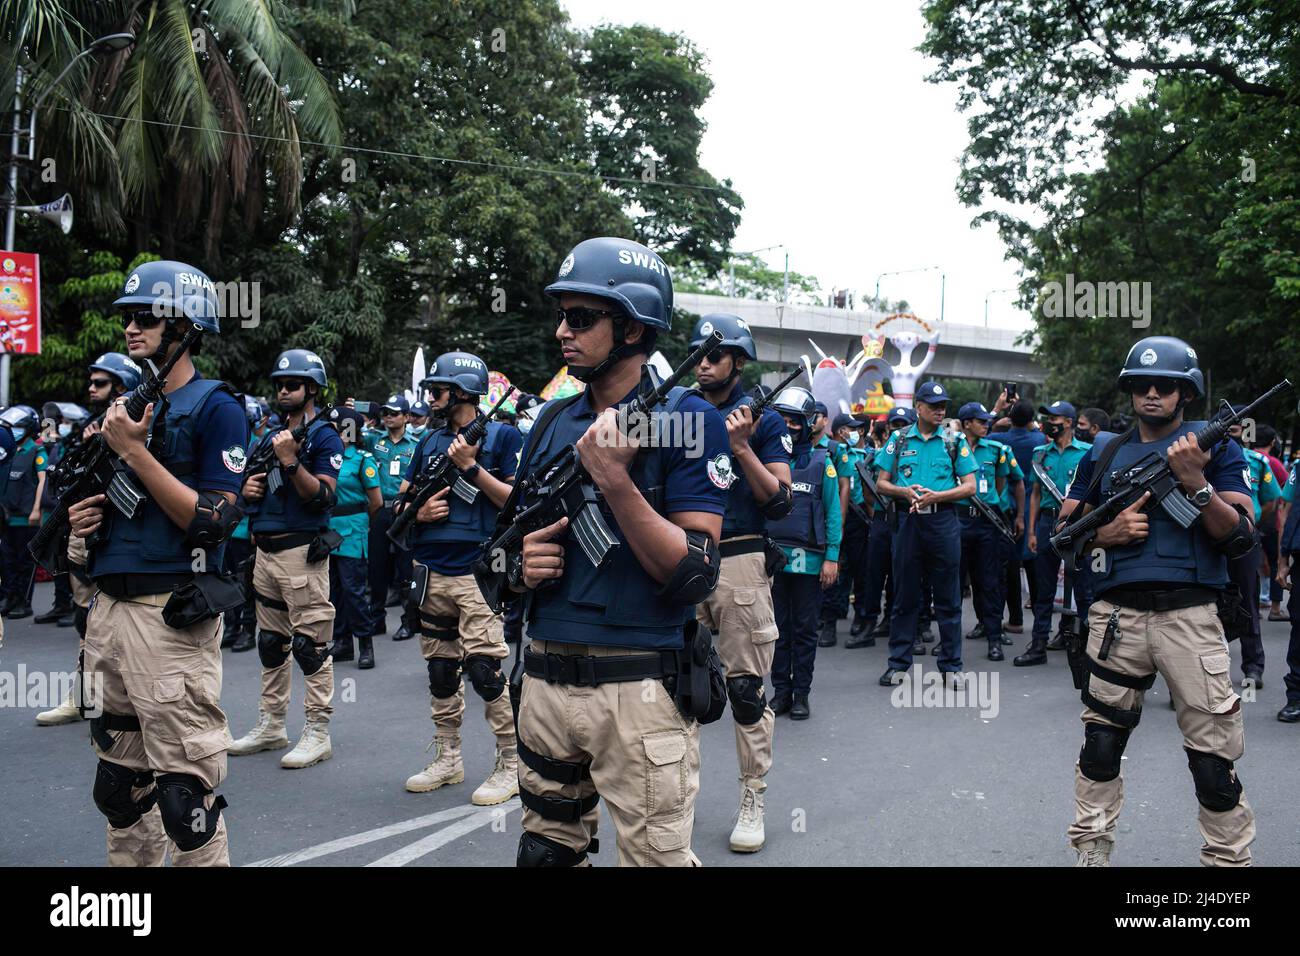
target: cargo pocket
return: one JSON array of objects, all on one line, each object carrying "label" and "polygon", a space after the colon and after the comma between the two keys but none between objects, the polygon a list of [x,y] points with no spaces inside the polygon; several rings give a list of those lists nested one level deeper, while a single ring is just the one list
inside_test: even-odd
[{"label": "cargo pocket", "polygon": [[[294,633],[303,633],[306,627],[332,621],[336,612],[329,600],[328,587],[328,565],[323,565],[324,574],[318,573],[290,576],[289,581],[290,590],[285,593],[284,598],[289,607],[290,626]],[[314,633],[320,628],[313,628],[311,636],[318,642],[326,640],[326,635]]]},{"label": "cargo pocket", "polygon": [[1233,690],[1229,676],[1230,658],[1226,653],[1200,656],[1201,665],[1205,673],[1206,687],[1206,710],[1210,713],[1218,715],[1226,714],[1234,707],[1239,698]]},{"label": "cargo pocket", "polygon": [[685,731],[666,731],[642,736],[642,740],[647,759],[646,808],[648,841],[652,849],[662,851],[680,849],[689,843],[682,824],[687,792],[687,768],[685,758],[688,745]]},{"label": "cargo pocket", "polygon": [[207,731],[190,734],[183,738],[185,754],[188,760],[196,762],[229,749],[234,743],[227,726],[224,725]]},{"label": "cargo pocket", "polygon": [[761,645],[770,643],[776,641],[779,635],[778,626],[774,623],[754,628],[751,633],[752,640],[755,645]]},{"label": "cargo pocket", "polygon": [[178,701],[184,697],[185,687],[185,677],[181,676],[156,679],[153,683],[153,699],[158,703],[170,703]]}]

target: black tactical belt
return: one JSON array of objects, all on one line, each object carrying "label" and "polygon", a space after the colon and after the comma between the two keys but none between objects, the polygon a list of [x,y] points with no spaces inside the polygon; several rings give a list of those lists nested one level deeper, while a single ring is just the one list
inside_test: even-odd
[{"label": "black tactical belt", "polygon": [[1099,596],[1099,599],[1130,609],[1142,611],[1165,611],[1181,609],[1216,602],[1218,592],[1213,589],[1195,587],[1165,590],[1134,590],[1112,589]]},{"label": "black tactical belt", "polygon": [[520,786],[519,793],[520,801],[526,807],[546,819],[561,822],[576,823],[587,813],[596,807],[599,801],[599,795],[594,793],[585,798],[568,798],[535,794]]},{"label": "black tactical belt", "polygon": [[576,686],[596,686],[607,683],[662,678],[678,671],[674,652],[607,657],[547,654],[529,651],[524,654],[524,669],[528,676],[554,683]]},{"label": "black tactical belt", "polygon": [[365,502],[359,502],[342,505],[336,505],[331,512],[331,517],[341,517],[359,514],[366,510],[367,506]]},{"label": "black tactical belt", "polygon": [[134,715],[119,715],[102,711],[101,716],[90,718],[91,735],[96,745],[102,751],[107,752],[111,750],[115,743],[114,738],[109,735],[108,731],[134,732],[141,732],[142,728],[138,716]]},{"label": "black tactical belt", "polygon": [[104,592],[116,599],[127,599],[143,595],[164,594],[174,591],[193,580],[193,575],[189,573],[175,574],[113,574],[98,576],[93,582]]},{"label": "black tactical belt", "polygon": [[434,640],[453,641],[459,640],[459,616],[449,616],[427,615],[420,611],[419,616],[420,623],[419,634]]},{"label": "black tactical belt", "polygon": [[720,557],[724,558],[753,553],[763,552],[765,548],[764,538],[760,536],[755,538],[738,540],[734,539],[723,540],[719,546]]},{"label": "black tactical belt", "polygon": [[1039,513],[1040,517],[1047,515],[1055,518],[1059,513],[1059,508],[1040,508]]},{"label": "black tactical belt", "polygon": [[255,592],[256,601],[265,605],[273,609],[287,612],[289,609],[287,603],[263,594],[260,592]]},{"label": "black tactical belt", "polygon": [[257,548],[268,553],[276,553],[310,544],[320,534],[319,530],[318,531],[292,532],[272,537],[257,536]]}]

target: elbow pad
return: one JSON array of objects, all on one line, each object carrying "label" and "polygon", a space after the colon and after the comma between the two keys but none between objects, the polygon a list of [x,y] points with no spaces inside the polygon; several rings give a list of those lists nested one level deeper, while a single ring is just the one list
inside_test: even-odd
[{"label": "elbow pad", "polygon": [[1214,547],[1230,559],[1240,558],[1249,553],[1259,542],[1259,535],[1246,513],[1240,506],[1234,505],[1239,515],[1238,525],[1226,536],[1213,541]]},{"label": "elbow pad", "polygon": [[778,491],[760,506],[760,510],[765,517],[771,520],[779,520],[787,516],[792,508],[792,495],[791,486],[785,483],[779,483]]},{"label": "elbow pad", "polygon": [[207,550],[216,549],[231,535],[244,516],[244,511],[238,504],[229,502],[220,493],[199,491],[195,505],[195,515],[185,532],[186,543]]},{"label": "elbow pad", "polygon": [[307,510],[315,512],[326,512],[334,506],[336,499],[333,491],[324,481],[318,477],[318,487],[316,493],[310,498],[304,500],[303,505]]},{"label": "elbow pad", "polygon": [[720,555],[717,545],[709,535],[699,531],[685,530],[688,552],[675,569],[671,578],[655,594],[671,603],[686,606],[695,604],[707,598],[717,585],[720,569]]}]

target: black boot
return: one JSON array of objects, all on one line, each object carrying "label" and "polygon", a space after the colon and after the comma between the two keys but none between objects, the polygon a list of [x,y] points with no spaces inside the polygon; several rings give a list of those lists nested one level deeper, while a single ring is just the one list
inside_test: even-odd
[{"label": "black boot", "polygon": [[371,636],[363,636],[358,638],[359,648],[358,669],[372,669],[375,665],[373,646],[373,640]]},{"label": "black boot", "polygon": [[1300,701],[1289,701],[1278,713],[1276,718],[1280,721],[1290,723],[1300,722]]},{"label": "black boot", "polygon": [[836,621],[831,620],[822,623],[820,636],[818,642],[818,647],[831,647],[837,645]]},{"label": "black boot", "polygon": [[986,637],[987,630],[982,622],[976,625],[966,636],[966,638],[974,640]]},{"label": "black boot", "polygon": [[790,709],[790,716],[792,720],[804,720],[809,718],[810,714],[808,695],[796,693],[792,697],[792,701]]},{"label": "black boot", "polygon": [[920,635],[916,635],[912,649],[913,656],[925,656],[928,652],[927,646],[922,640]]},{"label": "black boot", "polygon": [[988,652],[987,656],[990,661],[1004,661],[1004,653],[1001,648],[1001,643],[999,639],[995,637],[988,640]]},{"label": "black boot", "polygon": [[386,615],[382,610],[376,613],[372,613],[372,617],[375,622],[370,636],[387,635],[387,628]]},{"label": "black boot", "polygon": [[844,647],[847,649],[854,649],[875,646],[876,640],[871,631],[871,625],[875,623],[868,618],[864,623],[862,627],[857,629],[855,633],[846,641]]},{"label": "black boot", "polygon": [[68,607],[66,612],[60,616],[56,623],[58,627],[73,627],[76,623],[76,606]]},{"label": "black boot", "polygon": [[927,620],[919,627],[917,635],[917,639],[924,643],[931,643],[935,641],[936,637]]},{"label": "black boot", "polygon": [[33,622],[37,624],[41,624],[56,623],[61,617],[72,614],[72,609],[71,605],[63,605],[55,604],[49,611],[34,617]]},{"label": "black boot", "polygon": [[1047,650],[1065,650],[1067,645],[1068,638],[1064,630],[1059,630],[1051,639],[1046,642],[1045,646]]},{"label": "black boot", "polygon": [[354,661],[355,651],[353,637],[350,635],[345,637],[335,638],[329,650],[330,654],[336,663]]},{"label": "black boot", "polygon": [[1024,653],[1013,659],[1014,666],[1033,666],[1047,663],[1047,655],[1046,651],[1047,641],[1042,638],[1033,638]]},{"label": "black boot", "polygon": [[854,639],[858,637],[874,625],[874,619],[866,617],[865,615],[855,614],[850,630],[850,637]]},{"label": "black boot", "polygon": [[874,637],[888,637],[890,632],[890,614],[888,611],[882,620],[871,627],[868,632],[869,636]]},{"label": "black boot", "polygon": [[239,627],[237,623],[225,623],[220,648],[224,649],[232,647],[239,637],[240,633]]},{"label": "black boot", "polygon": [[256,625],[241,629],[236,640],[231,647],[231,651],[235,653],[253,650],[256,646]]},{"label": "black boot", "polygon": [[790,694],[775,694],[771,702],[771,706],[775,715],[780,716],[790,712],[792,704]]},{"label": "black boot", "polygon": [[26,618],[32,616],[33,610],[30,603],[19,603],[14,606],[14,608],[4,615],[6,618],[15,620]]}]

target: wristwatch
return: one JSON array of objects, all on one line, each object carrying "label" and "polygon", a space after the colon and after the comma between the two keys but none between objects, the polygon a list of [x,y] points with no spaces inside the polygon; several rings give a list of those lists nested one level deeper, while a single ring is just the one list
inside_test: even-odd
[{"label": "wristwatch", "polygon": [[285,475],[290,477],[296,473],[299,469],[301,464],[299,460],[296,459],[288,465],[282,465],[282,470]]},{"label": "wristwatch", "polygon": [[1211,483],[1207,482],[1203,488],[1187,496],[1192,503],[1197,507],[1202,509],[1210,503],[1214,495],[1214,489]]},{"label": "wristwatch", "polygon": [[462,473],[462,477],[467,481],[472,483],[481,471],[481,467],[479,463],[475,462],[469,469],[467,469]]}]

